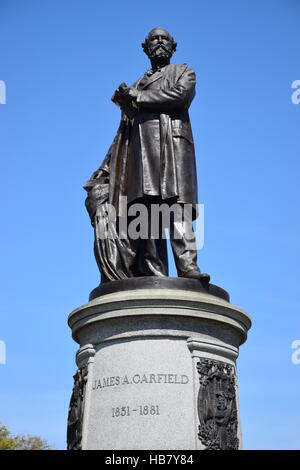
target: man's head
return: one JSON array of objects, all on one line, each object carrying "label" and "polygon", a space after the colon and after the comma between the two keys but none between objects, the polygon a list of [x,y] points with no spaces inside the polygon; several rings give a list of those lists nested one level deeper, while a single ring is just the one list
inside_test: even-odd
[{"label": "man's head", "polygon": [[144,51],[147,55],[151,61],[158,65],[163,65],[169,62],[172,56],[176,49],[177,45],[172,36],[165,29],[161,28],[155,28],[150,31],[142,45]]}]

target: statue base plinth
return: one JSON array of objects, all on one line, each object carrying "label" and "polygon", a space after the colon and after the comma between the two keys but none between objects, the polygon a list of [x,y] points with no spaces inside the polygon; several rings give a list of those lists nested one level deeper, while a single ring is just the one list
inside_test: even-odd
[{"label": "statue base plinth", "polygon": [[218,448],[222,449],[241,448],[241,430],[239,416],[235,363],[238,356],[239,347],[246,339],[251,323],[249,316],[243,311],[226,300],[226,292],[216,286],[206,289],[188,289],[186,280],[173,278],[177,288],[171,287],[172,279],[152,279],[152,287],[148,278],[144,283],[140,278],[107,283],[107,291],[71,313],[68,320],[74,340],[80,344],[76,357],[78,369],[70,406],[68,429],[69,448],[118,450],[151,449],[168,450]]}]

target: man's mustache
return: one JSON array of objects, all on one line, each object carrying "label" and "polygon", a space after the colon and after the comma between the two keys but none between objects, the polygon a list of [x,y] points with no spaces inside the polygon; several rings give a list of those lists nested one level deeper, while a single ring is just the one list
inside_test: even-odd
[{"label": "man's mustache", "polygon": [[168,48],[162,44],[158,44],[155,48],[154,47],[152,52],[156,52],[159,48],[163,49],[164,51],[168,53],[170,52]]}]

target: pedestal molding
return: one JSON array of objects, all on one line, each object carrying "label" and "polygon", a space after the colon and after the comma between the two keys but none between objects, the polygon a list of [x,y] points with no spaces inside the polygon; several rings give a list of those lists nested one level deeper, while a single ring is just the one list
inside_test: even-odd
[{"label": "pedestal molding", "polygon": [[217,322],[226,323],[236,329],[242,335],[241,344],[246,341],[247,335],[247,331],[251,326],[251,320],[247,313],[241,309],[223,300],[213,296],[200,293],[187,292],[182,290],[178,291],[163,289],[159,289],[143,290],[141,289],[137,291],[128,291],[105,295],[90,302],[76,309],[69,315],[68,322],[71,329],[74,340],[78,342],[77,331],[96,322],[102,322],[117,319],[123,320],[130,317],[161,317],[166,318],[167,316],[176,317],[185,317],[199,319],[204,319]]}]

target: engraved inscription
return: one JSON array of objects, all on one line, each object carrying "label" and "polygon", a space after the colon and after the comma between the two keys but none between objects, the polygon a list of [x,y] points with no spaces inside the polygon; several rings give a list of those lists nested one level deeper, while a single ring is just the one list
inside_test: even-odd
[{"label": "engraved inscription", "polygon": [[160,415],[160,412],[159,405],[150,405],[146,404],[148,405],[139,405],[135,408],[128,406],[113,407],[112,410],[112,417],[115,418],[124,417],[128,417],[132,415],[149,416],[155,416]]},{"label": "engraved inscription", "polygon": [[97,390],[109,387],[121,386],[143,384],[171,384],[184,385],[189,383],[189,377],[184,374],[161,373],[157,373],[143,374],[138,373],[133,375],[115,376],[101,377],[93,381],[92,389]]}]

